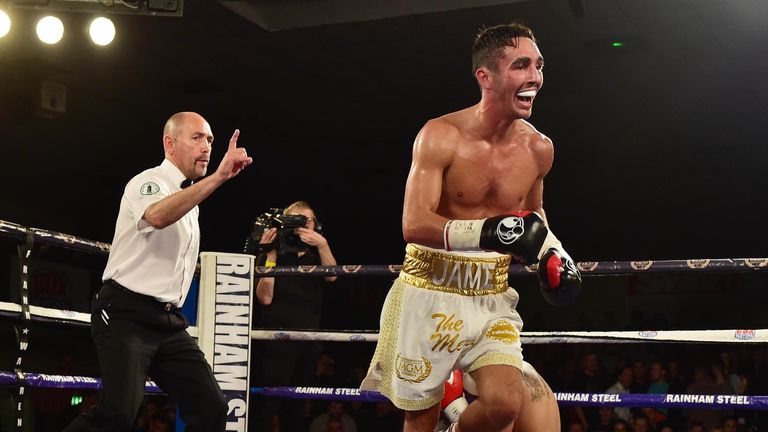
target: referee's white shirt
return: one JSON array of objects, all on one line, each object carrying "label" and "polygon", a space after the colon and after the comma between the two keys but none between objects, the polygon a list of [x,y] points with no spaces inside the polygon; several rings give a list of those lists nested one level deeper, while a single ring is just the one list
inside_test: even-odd
[{"label": "referee's white shirt", "polygon": [[147,208],[152,204],[181,190],[180,184],[185,180],[185,175],[172,163],[166,159],[160,165],[142,172],[129,181],[122,197],[113,240],[108,260],[102,279],[110,279],[135,292],[153,297],[164,303],[171,303],[180,307],[186,298],[196,266],[200,237],[198,221],[199,210],[196,206],[179,220],[166,228],[156,229],[142,218]]}]

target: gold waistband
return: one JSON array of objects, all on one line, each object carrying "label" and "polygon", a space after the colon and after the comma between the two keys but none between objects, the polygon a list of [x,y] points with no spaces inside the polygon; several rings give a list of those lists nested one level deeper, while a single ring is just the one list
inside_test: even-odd
[{"label": "gold waistband", "polygon": [[425,249],[413,244],[408,244],[406,248],[406,255],[402,270],[399,277],[403,282],[415,287],[469,296],[480,296],[505,292],[508,288],[508,268],[511,261],[510,257],[506,255],[488,257],[465,255],[457,255],[445,252]]}]

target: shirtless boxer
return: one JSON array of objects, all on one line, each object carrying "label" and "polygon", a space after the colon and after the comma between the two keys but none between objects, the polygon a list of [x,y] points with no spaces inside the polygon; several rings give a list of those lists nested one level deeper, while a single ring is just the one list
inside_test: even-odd
[{"label": "shirtless boxer", "polygon": [[404,238],[408,243],[403,269],[391,288],[382,311],[379,341],[367,375],[360,388],[379,391],[405,412],[405,432],[433,432],[437,423],[444,382],[455,368],[471,373],[477,383],[479,397],[462,413],[454,432],[501,431],[513,424],[522,404],[522,351],[518,337],[523,323],[515,309],[519,294],[507,285],[507,271],[512,257],[523,264],[539,264],[538,276],[544,297],[553,304],[566,304],[580,290],[581,278],[576,266],[547,226],[542,204],[543,180],[553,164],[552,141],[524,120],[531,116],[532,104],[543,83],[543,59],[530,29],[518,23],[483,29],[473,45],[473,70],[483,96],[478,104],[427,122],[416,138],[405,194],[403,221]]}]

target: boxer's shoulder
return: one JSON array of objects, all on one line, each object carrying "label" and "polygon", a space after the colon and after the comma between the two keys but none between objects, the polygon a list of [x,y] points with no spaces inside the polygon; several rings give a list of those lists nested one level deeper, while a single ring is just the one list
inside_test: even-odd
[{"label": "boxer's shoulder", "polygon": [[456,126],[441,118],[429,120],[420,131],[414,143],[414,155],[416,160],[423,160],[425,158],[433,163],[440,161],[444,165],[449,164],[453,157],[460,142],[460,134]]}]

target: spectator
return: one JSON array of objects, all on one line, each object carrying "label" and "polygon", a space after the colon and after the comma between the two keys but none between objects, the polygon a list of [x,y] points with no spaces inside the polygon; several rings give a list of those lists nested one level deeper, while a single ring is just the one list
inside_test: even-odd
[{"label": "spectator", "polygon": [[[717,394],[719,389],[713,380],[711,373],[711,369],[703,365],[699,365],[694,368],[693,381],[686,389],[686,393],[691,394]],[[693,432],[692,427],[698,424],[702,424],[702,430],[707,430],[719,425],[721,422],[721,415],[720,411],[701,408],[693,408],[688,410],[689,426],[689,431]]]},{"label": "spectator", "polygon": [[680,394],[684,393],[686,385],[685,382],[685,377],[681,374],[680,362],[676,359],[671,359],[667,361],[666,370],[666,380],[669,385],[668,392],[674,394]]},{"label": "spectator", "polygon": [[662,423],[658,425],[657,426],[657,431],[660,432],[676,432],[679,430],[674,428],[671,424],[667,423]]},{"label": "spectator", "polygon": [[657,409],[650,407],[643,407],[638,411],[644,416],[648,419],[649,426],[649,430],[655,431],[659,422],[657,419],[658,413]]},{"label": "spectator", "polygon": [[[647,392],[649,394],[669,394],[669,385],[666,381],[666,369],[664,365],[661,361],[655,361],[651,363],[650,374],[650,383]],[[661,422],[667,419],[667,409],[663,408],[649,408],[648,412],[645,414],[649,416],[649,420],[654,424]]]},{"label": "spectator", "polygon": [[[685,377],[682,373],[679,360],[675,359],[668,359],[666,366],[666,380],[669,385],[667,393],[670,394],[683,394],[686,390],[686,386]],[[667,422],[670,427],[677,431],[684,431],[685,421],[683,414],[683,410],[680,408],[669,408],[667,411]]]},{"label": "spectator", "polygon": [[[606,393],[613,394],[628,394],[633,383],[634,372],[632,367],[626,366],[620,370],[617,380],[613,385],[606,390]],[[626,407],[615,407],[614,411],[617,417],[627,422],[631,422],[631,416],[630,409]]]},{"label": "spectator", "polygon": [[730,417],[725,417],[723,420],[722,432],[739,432],[739,425],[737,420],[735,417],[729,416]]},{"label": "spectator", "polygon": [[632,422],[633,432],[650,432],[653,430],[649,419],[646,415],[642,414],[637,414],[634,418]]},{"label": "spectator", "polygon": [[402,428],[403,420],[401,413],[394,406],[390,401],[376,402],[372,410],[361,411],[357,420],[360,430],[364,432],[387,432],[398,431]]},{"label": "spectator", "polygon": [[326,427],[325,432],[344,432],[343,425],[342,421],[339,419],[333,419],[333,418],[328,420]]},{"label": "spectator", "polygon": [[329,420],[339,420],[342,424],[342,432],[357,432],[357,426],[353,418],[345,412],[345,407],[343,401],[331,401],[326,412],[315,418],[311,424],[309,431],[312,432],[323,432],[327,427]]},{"label": "spectator", "polygon": [[718,360],[713,362],[710,367],[712,371],[713,380],[717,388],[716,394],[736,394],[736,389],[732,386],[732,382],[727,377],[722,363]]},{"label": "spectator", "polygon": [[736,369],[730,352],[724,351],[719,354],[720,364],[722,368],[725,379],[729,382],[735,394],[743,394],[742,381],[742,377],[736,373]]},{"label": "spectator", "polygon": [[149,432],[170,432],[172,429],[169,419],[165,416],[163,412],[157,412],[152,418],[149,423]]},{"label": "spectator", "polygon": [[[746,383],[745,388],[745,394],[752,395],[764,395],[768,394],[768,362],[766,362],[766,352],[768,348],[760,347],[754,347],[751,351],[744,353],[744,358],[749,358],[741,371],[745,378]],[[757,430],[768,430],[768,411],[752,410],[750,424],[758,428]]]},{"label": "spectator", "polygon": [[633,366],[634,380],[633,384],[630,388],[630,393],[647,393],[648,387],[649,386],[648,371],[646,364],[643,360],[638,359],[633,362]]},{"label": "spectator", "polygon": [[695,420],[691,421],[688,428],[688,432],[706,432],[705,428],[704,423],[698,420]]},{"label": "spectator", "polygon": [[613,432],[632,432],[630,428],[629,423],[621,419],[619,419],[614,423]]},{"label": "spectator", "polygon": [[[574,379],[572,388],[574,392],[589,393],[600,393],[605,388],[597,354],[593,351],[587,351],[582,356],[580,362],[580,369]],[[575,414],[587,431],[599,423],[598,413],[596,407],[574,407]]]},{"label": "spectator", "polygon": [[614,409],[608,406],[601,406],[598,410],[599,417],[599,421],[594,430],[594,432],[612,432],[615,421],[615,414]]}]

